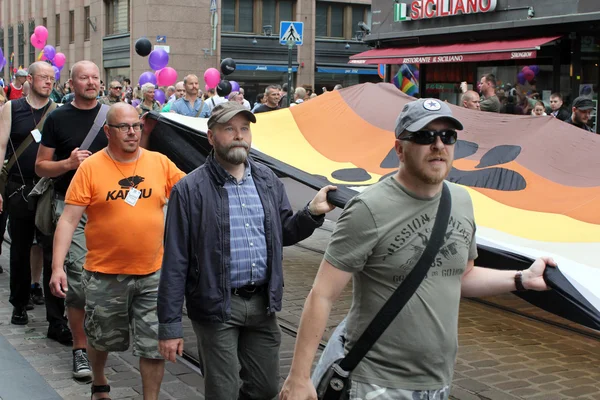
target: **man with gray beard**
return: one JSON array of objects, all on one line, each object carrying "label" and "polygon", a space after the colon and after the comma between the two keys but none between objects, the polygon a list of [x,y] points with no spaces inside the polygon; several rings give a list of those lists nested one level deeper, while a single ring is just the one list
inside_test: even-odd
[{"label": "man with gray beard", "polygon": [[228,102],[215,106],[208,122],[208,138],[213,150],[204,164],[177,183],[172,190],[167,214],[164,253],[158,298],[159,350],[165,359],[175,362],[177,354],[181,355],[183,350],[182,306],[185,294],[188,313],[196,333],[204,375],[206,399],[230,400],[245,399],[271,399],[277,395],[279,384],[279,349],[281,337],[275,313],[281,310],[283,287],[283,245],[291,245],[308,237],[324,221],[324,214],[334,208],[326,199],[327,192],[336,188],[329,185],[321,189],[309,204],[294,214],[282,183],[270,169],[256,162],[248,156],[252,140],[250,124],[256,122],[255,116],[237,102]]}]

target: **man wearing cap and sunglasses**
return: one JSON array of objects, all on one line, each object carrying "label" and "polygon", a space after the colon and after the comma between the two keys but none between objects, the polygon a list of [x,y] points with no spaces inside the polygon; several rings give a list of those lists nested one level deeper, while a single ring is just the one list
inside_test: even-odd
[{"label": "man wearing cap and sunglasses", "polygon": [[334,208],[326,199],[327,192],[336,188],[330,185],[322,188],[308,205],[294,214],[282,183],[269,168],[254,161],[249,155],[252,139],[250,124],[256,122],[255,115],[235,101],[216,105],[208,121],[208,139],[213,149],[203,165],[192,172],[175,186],[171,194],[167,215],[164,253],[158,298],[159,348],[165,359],[175,362],[176,354],[182,355],[183,345],[182,308],[185,295],[188,314],[193,324],[203,365],[206,400],[271,399],[277,394],[279,386],[279,350],[281,335],[275,313],[281,310],[283,288],[282,245],[291,245],[311,235],[324,222],[324,214]]},{"label": "man wearing cap and sunglasses", "polygon": [[589,118],[590,120],[591,113],[594,108],[594,103],[591,99],[581,96],[576,98],[573,102],[572,107],[572,113],[570,118],[564,121],[565,122],[585,130],[589,132],[593,132],[592,128],[588,124]]},{"label": "man wearing cap and sunglasses", "polygon": [[109,91],[108,95],[102,97],[98,100],[100,104],[112,105],[116,103],[121,101],[121,97],[122,87],[121,83],[117,81],[112,81],[109,87]]},{"label": "man wearing cap and sunglasses", "polygon": [[470,195],[461,187],[444,181],[452,167],[458,131],[464,127],[453,115],[448,105],[436,99],[420,99],[405,105],[397,121],[395,130],[396,138],[394,147],[400,162],[397,173],[367,188],[348,202],[332,236],[302,314],[291,370],[280,394],[280,400],[316,399],[316,392],[310,377],[311,367],[332,306],[348,282],[353,279],[353,303],[347,319],[345,337],[345,354],[350,350],[389,297],[415,267],[430,239],[444,184],[448,186],[451,202],[448,226],[441,226],[443,242],[423,280],[405,305],[351,373],[350,399],[408,400],[425,398],[439,400],[448,399],[457,349],[458,312],[460,296],[484,296],[522,289],[547,290],[542,276],[546,263],[554,265],[552,260],[545,258],[536,260],[528,270],[522,272],[493,270],[473,266],[477,251],[475,236],[476,228]]}]

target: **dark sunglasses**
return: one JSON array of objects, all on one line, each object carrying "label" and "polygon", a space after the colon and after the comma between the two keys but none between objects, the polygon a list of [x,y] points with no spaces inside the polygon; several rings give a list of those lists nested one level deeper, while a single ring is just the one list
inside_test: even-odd
[{"label": "dark sunglasses", "polygon": [[120,86],[116,86],[118,87],[110,87],[113,89],[117,89],[121,90],[123,88]]},{"label": "dark sunglasses", "polygon": [[400,137],[399,140],[403,140],[410,141],[416,144],[423,145],[431,145],[436,141],[436,137],[440,137],[443,144],[448,145],[452,145],[456,143],[458,134],[455,130],[447,129],[449,130],[435,131],[423,130],[415,132],[409,132],[409,134],[403,137]]}]

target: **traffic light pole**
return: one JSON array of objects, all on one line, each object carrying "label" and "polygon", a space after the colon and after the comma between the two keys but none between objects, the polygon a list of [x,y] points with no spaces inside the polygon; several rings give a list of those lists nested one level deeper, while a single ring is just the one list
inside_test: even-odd
[{"label": "traffic light pole", "polygon": [[292,53],[295,42],[292,40],[288,39],[287,41],[288,51],[288,71],[287,82],[288,86],[287,95],[287,101],[288,107],[291,105],[292,93]]}]

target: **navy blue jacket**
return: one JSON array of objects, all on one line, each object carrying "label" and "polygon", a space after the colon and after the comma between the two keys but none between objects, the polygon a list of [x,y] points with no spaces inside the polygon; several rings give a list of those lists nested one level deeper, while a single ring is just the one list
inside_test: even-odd
[{"label": "navy blue jacket", "polygon": [[[211,154],[204,164],[179,181],[173,188],[169,199],[166,223],[164,252],[158,298],[159,339],[183,338],[182,317],[184,293],[188,315],[192,320],[207,322],[224,322],[231,318],[230,301],[231,297],[230,270],[230,236],[228,195],[224,185],[227,177]],[[270,169],[249,159],[252,176],[264,210],[268,276],[268,313],[280,311],[283,292],[283,246],[292,245],[310,236],[324,222],[324,216],[313,218],[305,207],[294,215],[282,183]]]}]

